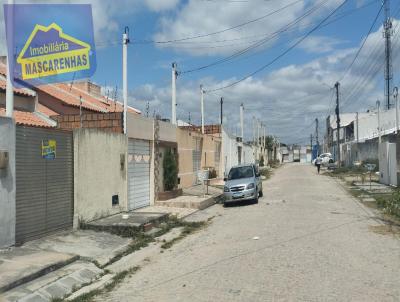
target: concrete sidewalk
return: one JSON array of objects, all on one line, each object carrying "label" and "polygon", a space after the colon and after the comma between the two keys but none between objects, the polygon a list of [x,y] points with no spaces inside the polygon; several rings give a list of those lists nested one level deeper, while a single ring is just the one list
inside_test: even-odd
[{"label": "concrete sidewalk", "polygon": [[71,264],[80,259],[86,260],[90,262],[95,262],[101,266],[105,264],[113,257],[127,248],[132,240],[103,232],[85,231],[80,231],[71,232],[63,232],[26,243],[24,246],[11,248],[0,252],[0,293],[13,289]]},{"label": "concrete sidewalk", "polygon": [[217,199],[223,194],[223,190],[219,188],[211,186],[209,186],[205,190],[202,185],[196,185],[189,188],[183,189],[183,195],[175,198],[163,201],[156,201],[154,205],[164,207],[185,208],[202,210],[216,203]]},{"label": "concrete sidewalk", "polygon": [[32,249],[28,247],[16,247],[0,252],[0,293],[4,292],[36,278],[44,275],[56,269],[64,266],[75,261],[79,258],[76,254],[63,253],[51,251]]}]

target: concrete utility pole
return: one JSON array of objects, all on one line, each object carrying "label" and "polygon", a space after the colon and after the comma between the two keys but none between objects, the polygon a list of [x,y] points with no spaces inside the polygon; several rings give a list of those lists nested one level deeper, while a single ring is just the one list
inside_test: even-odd
[{"label": "concrete utility pole", "polygon": [[244,139],[243,141],[244,135],[244,107],[243,102],[240,106],[240,118],[241,134],[241,139],[243,143]]},{"label": "concrete utility pole", "polygon": [[177,65],[174,61],[172,64],[172,89],[171,93],[172,99],[172,105],[171,103],[172,108],[171,119],[171,123],[175,125],[177,124],[176,113],[176,87],[177,71],[176,69]]},{"label": "concrete utility pole", "polygon": [[340,83],[338,82],[335,83],[336,95],[336,108],[335,113],[336,111],[337,132],[337,153],[338,167],[342,166],[341,165],[340,146],[340,120],[339,93],[339,89]]},{"label": "concrete utility pole", "polygon": [[220,123],[222,127],[223,124],[223,97],[221,97],[220,102]]},{"label": "concrete utility pole", "polygon": [[252,124],[253,128],[252,126],[253,130],[252,128],[253,132],[252,130],[253,134],[253,146],[257,145],[256,144],[256,125],[255,116],[253,116],[252,120]]},{"label": "concrete utility pole", "polygon": [[378,129],[379,145],[381,142],[381,132],[380,117],[380,102],[378,99],[376,103],[377,107],[377,113],[378,125]]},{"label": "concrete utility pole", "polygon": [[318,118],[315,119],[316,127],[316,136],[317,152],[317,156],[321,155],[320,154],[319,147],[320,149],[319,138],[319,122]]},{"label": "concrete utility pole", "polygon": [[204,94],[203,85],[200,85],[201,102],[201,126],[202,134],[204,134],[205,133],[204,128]]},{"label": "concrete utility pole", "polygon": [[[13,118],[14,104],[14,97],[12,79],[13,75],[13,71],[11,70],[11,66],[14,59],[14,54],[12,53],[8,53],[7,56],[7,66],[6,93],[6,116],[12,118]],[[12,13],[10,14],[9,14],[7,22],[8,22],[8,26],[7,27],[12,31],[14,27],[14,10],[13,6],[11,6]],[[8,40],[9,45],[13,45],[13,34],[11,34],[7,36]],[[13,5],[14,4],[14,0],[8,0],[8,5]]]},{"label": "concrete utility pole", "polygon": [[311,150],[312,152],[313,146],[313,136],[311,133],[310,138]]},{"label": "concrete utility pole", "polygon": [[123,101],[124,103],[123,120],[124,118],[123,129],[125,135],[127,132],[127,114],[128,94],[128,86],[127,88],[128,82],[127,65],[128,61],[127,52],[128,45],[130,41],[129,38],[129,28],[125,26],[125,30],[123,36]]},{"label": "concrete utility pole", "polygon": [[263,145],[265,151],[266,145],[266,126],[264,123],[263,132]]},{"label": "concrete utility pole", "polygon": [[359,142],[359,114],[357,111],[356,116],[356,140],[358,144]]},{"label": "concrete utility pole", "polygon": [[389,110],[391,106],[390,100],[391,88],[393,78],[392,63],[392,52],[391,37],[393,33],[392,25],[392,21],[390,15],[390,0],[383,0],[384,2],[385,14],[385,18],[383,26],[384,30],[383,35],[385,39],[385,67],[384,71],[385,85],[384,94],[385,92],[386,104],[387,110]]},{"label": "concrete utility pole", "polygon": [[395,100],[396,112],[396,134],[400,133],[399,132],[399,113],[398,96],[398,87],[394,87],[393,92],[393,96]]}]

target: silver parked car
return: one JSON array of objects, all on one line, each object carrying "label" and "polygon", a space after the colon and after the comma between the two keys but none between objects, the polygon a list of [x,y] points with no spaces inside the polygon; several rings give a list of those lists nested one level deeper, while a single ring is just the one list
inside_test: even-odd
[{"label": "silver parked car", "polygon": [[232,167],[229,172],[228,177],[224,179],[225,183],[224,190],[224,204],[231,202],[250,200],[254,200],[258,204],[258,198],[263,196],[263,191],[261,178],[257,166],[253,164],[247,165],[241,165]]}]

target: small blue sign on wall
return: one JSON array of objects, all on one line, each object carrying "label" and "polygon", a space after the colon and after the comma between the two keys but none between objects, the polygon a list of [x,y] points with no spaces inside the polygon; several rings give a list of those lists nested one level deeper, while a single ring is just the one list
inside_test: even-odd
[{"label": "small blue sign on wall", "polygon": [[8,52],[13,60],[9,60],[15,86],[21,86],[21,81],[34,86],[49,83],[71,81],[75,79],[92,77],[96,69],[96,58],[91,5],[87,4],[19,4],[11,5],[5,4],[4,9]]}]

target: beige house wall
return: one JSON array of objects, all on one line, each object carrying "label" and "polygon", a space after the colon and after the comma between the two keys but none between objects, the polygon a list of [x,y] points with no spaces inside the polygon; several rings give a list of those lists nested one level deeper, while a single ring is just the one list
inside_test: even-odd
[{"label": "beige house wall", "polygon": [[[201,168],[210,167],[216,168],[215,155],[217,149],[216,147],[217,143],[221,143],[221,137],[210,135],[203,135],[196,131],[192,131],[178,128],[176,131],[177,142],[178,146],[179,170],[178,176],[180,179],[180,188],[186,188],[191,186],[195,183],[196,177],[193,166],[193,152],[196,147],[196,142],[195,138],[202,138],[201,151]],[[220,155],[219,168],[217,171],[219,178],[222,164],[222,155]]]},{"label": "beige house wall", "polygon": [[153,118],[148,118],[137,114],[127,113],[127,134],[128,138],[148,140],[150,141],[151,148],[150,177],[150,203],[152,206],[155,202],[155,164],[155,156],[159,156],[160,158],[158,170],[159,172],[159,177],[158,182],[159,192],[163,192],[163,156],[166,149],[163,145],[163,143],[177,143],[177,127],[171,123],[160,121],[158,121],[159,127],[159,135],[158,139],[160,142],[158,155],[155,154],[155,149],[154,132],[155,122]]},{"label": "beige house wall", "polygon": [[[125,135],[116,133],[106,132],[95,129],[78,129],[74,131],[74,223],[76,228],[78,220],[88,221],[103,217],[127,210],[127,139]],[[112,206],[112,195],[118,195],[119,199],[119,205]]]}]

